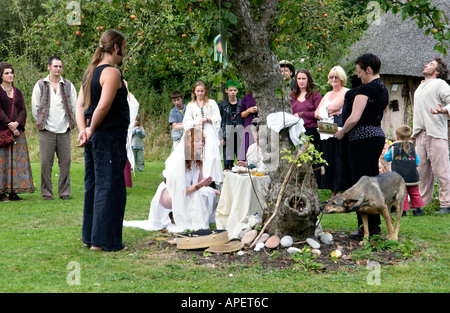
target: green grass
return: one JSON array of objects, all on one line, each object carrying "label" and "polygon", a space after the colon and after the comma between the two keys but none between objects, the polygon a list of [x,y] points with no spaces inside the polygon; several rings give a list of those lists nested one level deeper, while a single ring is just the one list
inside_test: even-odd
[{"label": "green grass", "polygon": [[[0,203],[0,292],[17,293],[86,293],[90,292],[113,293],[140,293],[144,292],[179,293],[195,292],[202,293],[245,293],[249,292],[264,293],[345,292],[379,293],[394,292],[449,292],[449,274],[448,239],[449,217],[434,215],[428,207],[426,215],[421,217],[408,216],[402,220],[400,234],[401,241],[409,240],[421,249],[418,255],[392,266],[382,266],[379,286],[366,283],[370,271],[363,265],[351,271],[328,272],[319,274],[296,270],[265,269],[258,266],[239,265],[203,266],[194,264],[195,256],[180,259],[162,248],[148,247],[149,240],[163,236],[158,232],[149,232],[133,228],[123,228],[124,243],[128,246],[128,251],[110,252],[94,252],[82,247],[81,236],[84,164],[74,163],[71,170],[72,188],[71,200],[66,201],[59,199],[45,201],[41,198],[39,184],[39,163],[33,163],[32,168],[37,191],[33,194],[23,194],[24,202]],[[144,171],[133,176],[133,188],[127,188],[127,203],[125,220],[147,219],[150,202],[162,178],[163,162],[148,162]],[[356,218],[354,214],[322,216],[322,225],[326,229],[350,232],[355,230]],[[75,268],[67,265],[79,265],[79,285],[68,284],[67,277],[72,278]],[[382,232],[386,235],[386,227],[382,224]],[[53,175],[59,172],[55,164]],[[58,178],[54,176],[54,189]]]}]

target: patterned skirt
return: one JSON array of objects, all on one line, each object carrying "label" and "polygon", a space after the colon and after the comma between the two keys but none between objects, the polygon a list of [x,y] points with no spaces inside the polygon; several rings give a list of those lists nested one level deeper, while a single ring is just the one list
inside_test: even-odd
[{"label": "patterned skirt", "polygon": [[31,167],[25,133],[21,131],[20,136],[16,137],[16,143],[8,147],[0,147],[0,193],[34,193],[34,185],[32,175]]}]

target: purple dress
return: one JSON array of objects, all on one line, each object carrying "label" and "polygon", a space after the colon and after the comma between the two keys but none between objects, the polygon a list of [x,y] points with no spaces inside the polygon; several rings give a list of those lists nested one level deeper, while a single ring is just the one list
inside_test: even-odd
[{"label": "purple dress", "polygon": [[299,117],[303,119],[304,123],[305,130],[305,134],[309,136],[313,136],[313,143],[317,144],[320,140],[320,136],[317,130],[317,120],[314,115],[315,112],[320,103],[322,98],[321,94],[317,91],[313,91],[309,97],[305,101],[301,102],[297,99],[293,93],[290,94],[291,102],[292,114],[298,113]]}]

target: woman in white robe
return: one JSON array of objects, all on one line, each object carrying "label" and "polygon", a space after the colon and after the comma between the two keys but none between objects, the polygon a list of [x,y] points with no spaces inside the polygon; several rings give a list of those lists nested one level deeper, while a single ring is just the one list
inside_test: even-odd
[{"label": "woman in white robe", "polygon": [[151,202],[150,212],[148,220],[138,221],[124,221],[123,225],[127,227],[135,227],[147,230],[159,230],[167,228],[167,230],[173,233],[188,230],[208,229],[210,223],[215,223],[215,212],[218,202],[217,193],[219,192],[208,186],[212,183],[212,177],[203,177],[202,170],[202,154],[205,138],[202,131],[197,128],[191,128],[186,131],[182,138],[180,143],[165,162],[166,167],[163,173],[165,180],[159,186]]},{"label": "woman in white robe", "polygon": [[223,181],[223,168],[221,160],[220,143],[219,134],[221,122],[221,115],[217,103],[213,100],[208,98],[208,90],[205,84],[200,81],[195,84],[192,90],[192,101],[188,103],[183,120],[183,125],[184,131],[193,127],[201,128],[204,132],[205,136],[205,142],[203,158],[203,172],[205,176],[211,176],[213,181],[218,185]]}]

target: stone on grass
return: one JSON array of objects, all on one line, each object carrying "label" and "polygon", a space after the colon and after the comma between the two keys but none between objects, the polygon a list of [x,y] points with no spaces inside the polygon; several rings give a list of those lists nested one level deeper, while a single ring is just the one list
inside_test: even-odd
[{"label": "stone on grass", "polygon": [[259,251],[265,247],[265,244],[261,242],[258,242],[255,246],[254,251]]},{"label": "stone on grass", "polygon": [[277,248],[280,243],[280,238],[278,236],[274,235],[275,236],[271,236],[265,243],[265,247],[270,248],[268,249],[273,249]]},{"label": "stone on grass", "polygon": [[283,236],[285,237],[281,238],[280,242],[281,246],[287,248],[292,246],[293,244],[293,240],[291,236]]},{"label": "stone on grass", "polygon": [[311,248],[316,249],[320,249],[320,244],[318,242],[311,238],[307,238],[306,241],[309,246],[311,246]]},{"label": "stone on grass", "polygon": [[311,249],[311,254],[314,255],[319,256],[321,255],[321,251],[318,249]]},{"label": "stone on grass", "polygon": [[289,254],[293,254],[299,252],[297,253],[302,253],[302,250],[298,248],[294,247],[289,247],[287,250],[287,251]]},{"label": "stone on grass", "polygon": [[256,237],[257,236],[257,232],[256,230],[252,230],[246,233],[245,233],[241,240],[242,243],[247,244],[251,244]]},{"label": "stone on grass", "polygon": [[320,241],[325,244],[328,245],[333,245],[333,238],[332,234],[328,233],[323,233],[321,234],[320,235]]},{"label": "stone on grass", "polygon": [[264,243],[269,239],[270,235],[266,233],[263,233],[258,241],[258,243],[260,242]]}]

